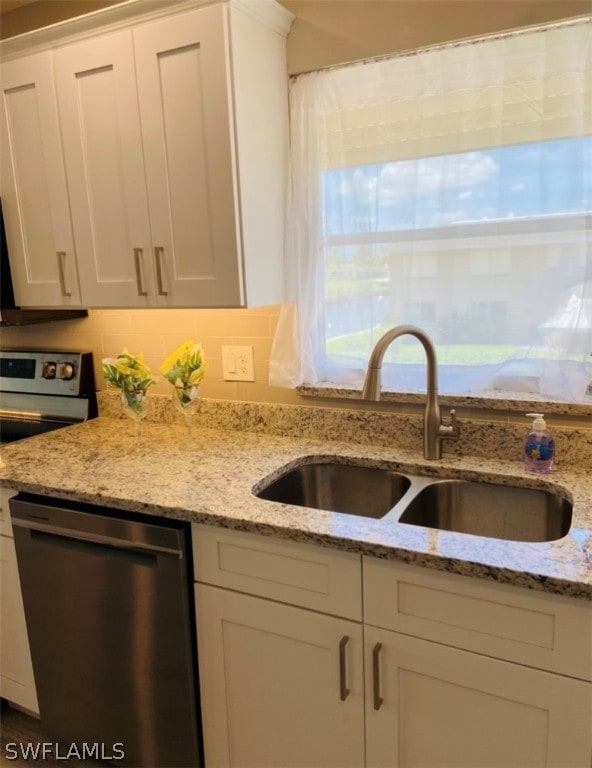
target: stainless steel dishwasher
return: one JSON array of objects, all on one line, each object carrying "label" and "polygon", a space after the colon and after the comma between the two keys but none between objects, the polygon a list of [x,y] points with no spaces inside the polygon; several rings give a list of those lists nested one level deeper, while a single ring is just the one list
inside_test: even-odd
[{"label": "stainless steel dishwasher", "polygon": [[98,756],[102,761],[139,768],[187,768],[203,765],[192,587],[190,531],[187,522],[127,514],[117,511],[20,493],[9,502],[44,738]]}]

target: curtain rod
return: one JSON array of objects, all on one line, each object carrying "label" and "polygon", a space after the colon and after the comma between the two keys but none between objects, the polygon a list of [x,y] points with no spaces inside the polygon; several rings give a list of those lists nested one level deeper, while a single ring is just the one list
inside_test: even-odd
[{"label": "curtain rod", "polygon": [[466,45],[473,45],[480,42],[509,38],[532,32],[544,32],[553,29],[592,23],[592,15],[587,14],[544,24],[537,24],[500,32],[472,36],[442,43],[438,43],[386,54],[381,54],[356,60],[320,67],[316,69],[303,71],[290,76],[291,81],[313,72],[320,72],[344,69],[358,65],[364,65],[399,58],[415,56],[421,53],[459,47]]}]

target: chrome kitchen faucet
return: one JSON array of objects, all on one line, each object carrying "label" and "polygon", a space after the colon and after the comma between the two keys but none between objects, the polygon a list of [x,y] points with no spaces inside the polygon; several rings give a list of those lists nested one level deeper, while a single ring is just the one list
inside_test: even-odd
[{"label": "chrome kitchen faucet", "polygon": [[408,325],[400,325],[389,330],[378,340],[371,354],[365,379],[362,395],[363,399],[375,401],[380,401],[382,359],[391,342],[403,335],[412,335],[420,341],[426,353],[427,373],[427,397],[424,415],[424,458],[429,459],[441,459],[441,441],[445,439],[458,439],[460,431],[454,408],[450,410],[451,422],[448,426],[442,422],[438,398],[438,378],[436,350],[432,342],[425,332],[419,328]]}]

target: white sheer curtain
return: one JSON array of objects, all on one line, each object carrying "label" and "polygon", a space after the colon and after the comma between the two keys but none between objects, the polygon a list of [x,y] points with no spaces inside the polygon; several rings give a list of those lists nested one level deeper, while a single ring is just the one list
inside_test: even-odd
[{"label": "white sheer curtain", "polygon": [[[534,393],[582,402],[592,377],[592,18],[460,43],[299,76],[291,81],[291,183],[288,217],[286,297],[272,351],[270,384],[291,387],[301,384],[361,387],[371,348],[386,329],[403,322],[418,325],[430,334],[439,352],[441,392],[478,392],[495,389]],[[411,337],[393,343],[385,361],[383,388],[402,391],[423,391],[425,384],[423,352]]]}]

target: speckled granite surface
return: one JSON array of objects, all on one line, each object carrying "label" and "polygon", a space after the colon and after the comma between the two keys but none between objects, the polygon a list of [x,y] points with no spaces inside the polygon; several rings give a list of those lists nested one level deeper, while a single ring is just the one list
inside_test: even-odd
[{"label": "speckled granite surface", "polygon": [[[292,411],[250,404],[239,406],[204,400],[192,441],[188,443],[184,427],[170,414],[165,398],[154,404],[153,421],[145,423],[142,441],[136,442],[132,423],[120,418],[112,397],[101,401],[102,418],[1,447],[0,484],[29,492],[279,536],[521,586],[584,599],[592,598],[592,481],[589,463],[590,436],[585,429],[573,438],[574,456],[587,457],[571,466],[567,461],[553,474],[542,479],[523,472],[513,454],[510,459],[503,442],[494,459],[452,452],[439,462],[426,462],[421,455],[417,423],[409,423],[410,434],[386,434],[392,423],[370,418],[361,425],[360,415],[347,411],[328,413],[329,409],[302,408]],[[374,520],[272,502],[256,498],[251,490],[262,486],[288,464],[296,464],[310,456],[338,456],[340,462],[360,461],[369,466],[385,466],[420,475],[464,476],[535,488],[552,488],[574,502],[571,532],[555,542],[523,543],[442,531],[398,523],[398,513]],[[340,424],[338,439],[329,439],[326,433]],[[270,419],[282,434],[272,434],[265,420]]]},{"label": "speckled granite surface", "polygon": [[[442,409],[454,407],[458,409],[464,407],[523,413],[533,410],[542,410],[548,414],[568,415],[589,418],[592,407],[592,395],[588,395],[585,403],[574,403],[548,400],[545,396],[532,394],[519,398],[515,392],[495,391],[488,392],[481,391],[472,395],[468,393],[464,395],[439,395],[439,401]],[[343,400],[361,400],[361,384],[356,389],[338,388],[330,385],[322,386],[297,386],[298,393],[304,397],[323,398],[337,398]],[[425,393],[402,393],[383,391],[381,397],[382,402],[399,403],[414,403],[423,404],[425,400]]]}]

